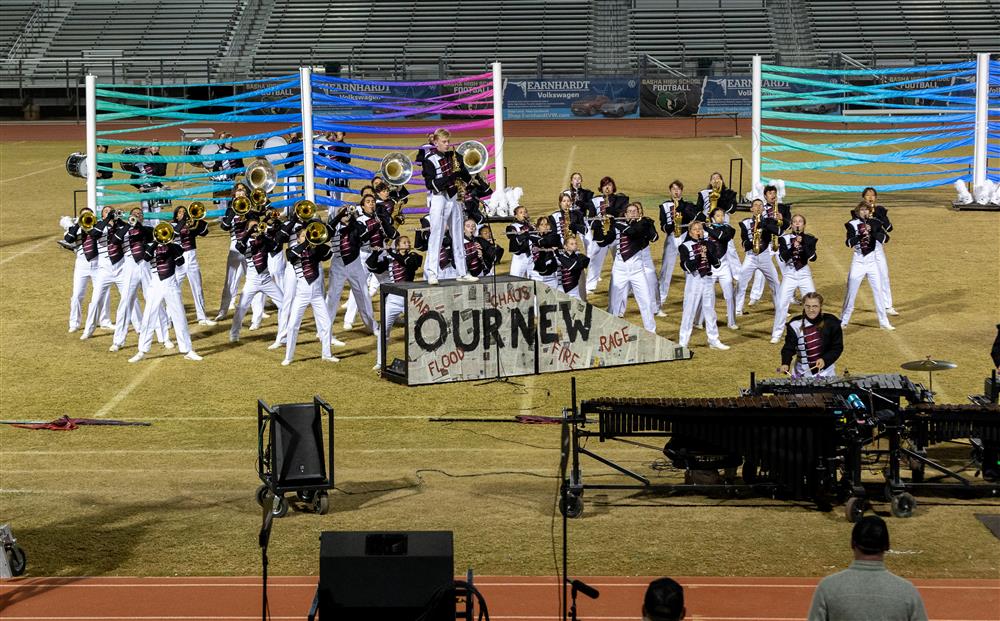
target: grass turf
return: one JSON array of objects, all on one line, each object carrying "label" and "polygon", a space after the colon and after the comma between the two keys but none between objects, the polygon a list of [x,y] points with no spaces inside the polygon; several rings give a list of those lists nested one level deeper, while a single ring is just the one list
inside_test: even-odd
[{"label": "grass turf", "polygon": [[[227,341],[227,325],[191,328],[202,363],[191,363],[154,345],[152,357],[130,366],[136,336],[121,353],[107,353],[111,335],[103,330],[86,343],[65,331],[73,258],[55,245],[58,216],[71,212],[70,191],[83,185],[63,172],[62,161],[77,143],[0,143],[0,407],[4,419],[53,419],[63,414],[153,421],[149,428],[85,428],[68,434],[0,427],[0,513],[27,550],[32,575],[147,575],[254,574],[260,570],[255,540],[261,514],[255,502],[255,398],[278,404],[322,395],[337,409],[335,491],[327,517],[297,512],[275,523],[271,549],[272,573],[316,574],[319,533],[324,530],[454,529],[457,571],[468,565],[485,574],[554,574],[558,541],[555,501],[558,427],[489,423],[431,423],[426,417],[498,418],[521,413],[555,415],[569,403],[569,374],[521,378],[523,386],[459,384],[410,389],[384,381],[371,372],[375,339],[358,331],[337,334],[349,343],[335,366],[319,360],[319,348],[305,326],[295,365],[279,367],[282,353],[264,349],[274,336],[274,318],[234,346]],[[1000,219],[996,214],[947,210],[951,191],[883,195],[897,229],[888,251],[898,318],[896,333],[878,331],[868,288],[863,287],[838,369],[855,373],[896,372],[901,362],[929,355],[958,362],[958,368],[934,377],[940,402],[958,402],[981,390],[1000,302]],[[611,493],[587,495],[585,516],[570,523],[572,568],[580,574],[822,575],[847,563],[850,526],[839,511],[819,514],[804,503]],[[621,189],[653,210],[673,177],[686,181],[688,198],[731,156],[749,156],[749,141],[739,139],[509,139],[506,145],[510,181],[525,188],[525,200],[533,216],[549,213],[571,170],[581,170],[592,188],[601,175],[612,173]],[[589,371],[578,374],[580,396],[729,396],[747,383],[751,369],[767,377],[778,364],[778,347],[767,343],[773,313],[766,301],[741,318],[739,333],[720,328],[729,352],[709,351],[697,330],[691,341],[697,355],[691,361]],[[914,518],[891,520],[893,569],[911,577],[996,577],[1000,564],[1000,547],[972,513],[996,511],[997,502],[921,497]],[[794,192],[789,196],[820,240],[814,276],[831,312],[838,314],[851,255],[843,244],[843,223],[856,196]],[[199,250],[209,311],[217,306],[228,240],[215,226]],[[677,471],[653,471],[656,449],[609,445],[606,454],[652,477],[677,478]],[[676,340],[683,280],[677,275],[659,333]],[[597,464],[585,464],[584,476],[610,476]],[[606,303],[607,272],[594,304]],[[629,317],[638,324],[636,306],[630,302]],[[949,450],[957,462],[964,451]]]}]

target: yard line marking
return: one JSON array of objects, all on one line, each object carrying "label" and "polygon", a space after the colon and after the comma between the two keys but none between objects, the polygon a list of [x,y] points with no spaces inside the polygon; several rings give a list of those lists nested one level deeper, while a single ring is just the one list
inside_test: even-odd
[{"label": "yard line marking", "polygon": [[[255,454],[255,449],[166,449],[152,448],[148,449],[83,450],[56,451],[52,450],[43,451],[35,450],[12,451],[4,450],[2,455],[58,455],[119,454],[123,455],[132,454],[221,454],[225,453],[248,454]],[[487,447],[472,448],[460,447],[433,447],[419,446],[376,449],[341,449],[337,452],[344,453],[378,454],[383,453],[403,453],[427,451],[446,452],[524,452],[524,448],[509,448]],[[560,447],[554,446],[550,448],[537,448],[533,450],[558,451]]]},{"label": "yard line marking", "polygon": [[36,170],[36,171],[15,177],[0,180],[0,183],[6,183],[15,181],[39,174],[52,171],[61,168],[63,168],[64,164],[60,164],[44,169]]},{"label": "yard line marking", "polygon": [[39,242],[29,247],[18,252],[8,256],[0,260],[0,266],[23,255],[34,251],[44,245],[44,244],[51,243],[51,240],[46,239]]},{"label": "yard line marking", "polygon": [[148,365],[126,386],[121,390],[96,412],[95,417],[100,418],[105,416],[136,388],[141,384],[158,365],[162,362],[163,358],[156,358]]}]

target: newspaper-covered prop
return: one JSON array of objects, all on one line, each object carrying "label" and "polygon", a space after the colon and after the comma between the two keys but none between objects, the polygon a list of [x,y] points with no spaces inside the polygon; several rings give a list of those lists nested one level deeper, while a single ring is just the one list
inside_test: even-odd
[{"label": "newspaper-covered prop", "polygon": [[995,201],[994,198],[996,194],[997,187],[993,182],[987,179],[980,185],[974,188],[973,193],[976,203],[981,204],[988,204]]},{"label": "newspaper-covered prop", "polygon": [[514,211],[520,204],[520,200],[523,194],[523,189],[519,187],[507,187],[502,191],[495,191],[486,202],[487,215],[490,217],[508,217],[513,216]]},{"label": "newspaper-covered prop", "polygon": [[991,201],[994,204],[1000,205],[1000,182],[996,182],[998,183],[994,183],[994,190]]},{"label": "newspaper-covered prop", "polygon": [[474,284],[445,281],[434,287],[421,283],[397,285],[406,298],[406,342],[405,380],[401,377],[394,379],[412,386],[430,384],[675,360],[691,358],[690,351],[625,320],[532,280],[498,275],[494,284],[490,278]]},{"label": "newspaper-covered prop", "polygon": [[778,179],[776,180],[772,180],[772,185],[775,185],[777,192],[777,202],[783,204],[786,193],[785,181]]},{"label": "newspaper-covered prop", "polygon": [[756,182],[750,191],[746,193],[745,198],[747,202],[751,203],[757,199],[764,200],[764,192],[763,190],[764,186],[762,182]]},{"label": "newspaper-covered prop", "polygon": [[968,189],[965,181],[959,179],[954,182],[954,186],[957,192],[957,198],[956,203],[961,204],[969,204],[973,203],[973,197]]}]

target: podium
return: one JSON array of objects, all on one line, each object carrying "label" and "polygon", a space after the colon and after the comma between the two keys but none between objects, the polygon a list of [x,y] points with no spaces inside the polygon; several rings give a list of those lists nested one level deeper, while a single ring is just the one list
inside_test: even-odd
[{"label": "podium", "polygon": [[692,355],[690,350],[603,310],[533,280],[506,275],[486,278],[474,284],[445,279],[433,287],[423,282],[382,283],[381,325],[385,327],[390,296],[399,296],[393,302],[402,301],[403,349],[403,358],[390,356],[391,335],[380,334],[382,376],[391,381],[412,386],[448,382],[510,377],[543,373],[689,359]]}]

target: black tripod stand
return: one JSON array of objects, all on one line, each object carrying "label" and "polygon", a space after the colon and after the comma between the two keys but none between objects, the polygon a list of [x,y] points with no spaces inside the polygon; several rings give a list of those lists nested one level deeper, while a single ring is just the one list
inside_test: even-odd
[{"label": "black tripod stand", "polygon": [[[494,377],[476,384],[476,386],[483,386],[498,383],[502,383],[523,388],[524,384],[510,379],[503,374],[501,360],[499,338],[494,342],[494,354],[496,357],[497,373]],[[491,286],[492,299],[496,300],[497,288],[497,264],[492,265]],[[484,222],[491,233],[492,243],[497,244],[496,239],[493,234],[492,225],[488,211],[486,211],[484,217]],[[485,310],[489,303],[490,297],[484,296],[483,306]]]}]

